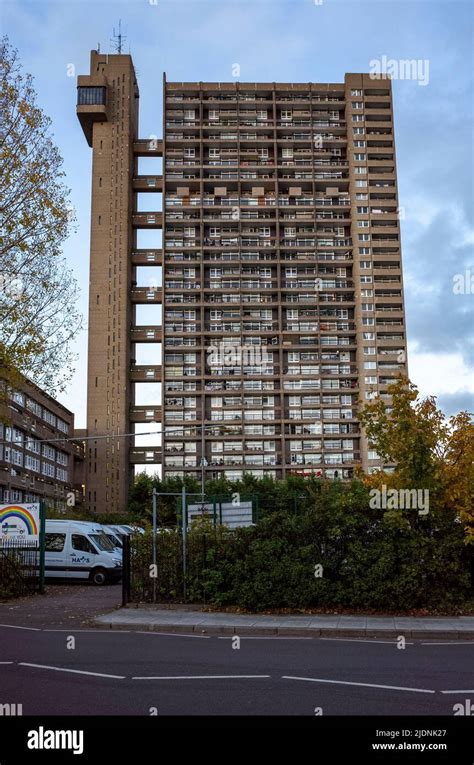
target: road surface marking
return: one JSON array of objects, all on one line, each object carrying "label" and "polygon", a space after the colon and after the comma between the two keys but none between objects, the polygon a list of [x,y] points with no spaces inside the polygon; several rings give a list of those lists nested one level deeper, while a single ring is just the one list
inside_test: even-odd
[{"label": "road surface marking", "polygon": [[288,636],[258,636],[240,635],[236,632],[234,635],[224,636],[218,636],[218,639],[229,640],[233,640],[234,637],[239,636],[241,640],[312,640],[316,639],[312,637]]},{"label": "road surface marking", "polygon": [[33,631],[41,631],[41,628],[37,628],[20,626],[14,625],[4,624],[0,624],[0,627],[16,629],[19,629]]},{"label": "road surface marking", "polygon": [[132,631],[137,634],[141,634],[162,636],[183,637],[189,638],[206,639],[210,639],[211,635],[199,635],[183,633],[169,632],[159,632],[154,630],[144,631],[140,631]]},{"label": "road surface marking", "polygon": [[[365,639],[353,638],[333,638],[321,637],[320,640],[329,641],[349,642],[364,643],[373,643],[384,644],[397,645],[397,639],[389,640]],[[406,642],[405,645],[414,645],[414,642]]]},{"label": "road surface marking", "polygon": [[421,645],[474,645],[474,641],[440,641],[438,642],[422,642]]},{"label": "road surface marking", "polygon": [[[67,629],[43,629],[44,632],[61,632],[74,633],[78,632],[83,633],[109,634],[111,631],[106,628],[104,629],[89,629],[91,630],[76,628],[78,629],[72,628]],[[116,630],[115,634],[119,633],[129,634],[130,631],[126,630]]]},{"label": "road surface marking", "polygon": [[435,694],[437,691],[431,690],[404,687],[383,685],[344,681],[303,677],[289,676],[282,676],[282,679],[305,681],[314,682],[334,684],[338,684],[354,686],[368,687],[384,689],[415,692]]},{"label": "road surface marking", "polygon": [[445,690],[440,692],[443,694],[458,694],[463,693],[465,694],[470,693],[474,693],[474,690],[470,689],[472,690]]},{"label": "road surface marking", "polygon": [[167,676],[145,677],[136,676],[131,678],[133,680],[199,680],[222,679],[255,679],[270,678],[270,675],[204,675],[202,676]]},{"label": "road surface marking", "polygon": [[93,676],[109,678],[118,679],[125,679],[125,676],[121,676],[87,671],[66,668],[23,662],[19,662],[19,666],[24,666],[36,668],[46,669],[55,671],[72,673]]},{"label": "road surface marking", "polygon": [[0,665],[10,665],[14,663],[13,661],[0,661]]}]

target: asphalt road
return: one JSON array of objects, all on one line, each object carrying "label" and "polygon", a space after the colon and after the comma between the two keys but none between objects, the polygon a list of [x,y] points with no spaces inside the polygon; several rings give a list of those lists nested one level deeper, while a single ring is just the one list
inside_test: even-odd
[{"label": "asphalt road", "polygon": [[240,648],[233,648],[233,637],[166,635],[161,633],[68,629],[25,628],[0,626],[0,703],[23,704],[23,715],[237,715],[315,715],[317,709],[325,715],[453,715],[453,706],[474,699],[474,642],[425,640],[408,642],[404,649],[399,649],[396,642],[349,639],[246,637],[240,638]]}]

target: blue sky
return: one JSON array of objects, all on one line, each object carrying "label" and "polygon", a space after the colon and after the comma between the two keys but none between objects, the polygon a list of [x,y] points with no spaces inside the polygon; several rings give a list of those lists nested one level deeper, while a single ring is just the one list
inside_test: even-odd
[{"label": "blue sky", "polygon": [[[464,407],[474,411],[474,372],[473,143],[473,3],[454,0],[391,1],[291,0],[139,0],[92,2],[85,0],[3,0],[0,21],[16,48],[26,71],[34,75],[39,104],[52,119],[54,138],[63,157],[72,201],[78,217],[78,231],[65,243],[64,252],[82,288],[81,306],[87,316],[91,154],[75,115],[76,80],[69,74],[72,64],[76,75],[89,73],[89,51],[100,43],[103,52],[111,52],[109,41],[120,17],[126,38],[125,52],[131,51],[139,79],[141,136],[161,135],[162,72],[175,81],[231,81],[233,64],[240,64],[241,82],[284,81],[343,82],[344,73],[369,71],[372,59],[413,59],[430,62],[427,85],[415,80],[393,80],[400,204],[404,209],[402,232],[410,375],[424,394],[438,395],[440,405],[449,415]],[[85,425],[86,332],[75,343],[79,359],[74,380],[60,400],[76,413],[78,427]],[[464,277],[464,295],[453,292],[453,278]]]}]

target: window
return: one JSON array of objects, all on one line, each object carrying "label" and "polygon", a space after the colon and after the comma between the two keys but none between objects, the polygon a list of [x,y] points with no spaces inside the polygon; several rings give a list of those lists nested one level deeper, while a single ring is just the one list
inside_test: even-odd
[{"label": "window", "polygon": [[359,248],[359,255],[362,256],[370,255],[370,247],[363,247]]},{"label": "window", "polygon": [[353,128],[353,134],[356,135],[363,135],[365,131],[364,128],[360,128]]},{"label": "window", "polygon": [[58,416],[56,425],[58,429],[65,433],[69,433],[69,424],[62,420],[61,420]]},{"label": "window", "polygon": [[97,554],[96,550],[90,541],[84,536],[80,534],[72,534],[72,547],[74,550],[93,554]]},{"label": "window", "polygon": [[[374,326],[374,318],[372,317],[363,317],[362,322],[363,326]],[[369,338],[372,339],[374,338]]]},{"label": "window", "polygon": [[361,220],[357,222],[357,226],[360,228],[367,228],[371,225],[370,224],[368,220]]},{"label": "window", "polygon": [[370,384],[377,384],[377,377],[375,376],[364,376],[365,384],[369,385]]},{"label": "window", "polygon": [[368,207],[357,207],[357,213],[360,214],[368,214]]},{"label": "window", "polygon": [[43,419],[51,425],[54,426],[56,425],[56,416],[48,410],[47,409],[43,409]]},{"label": "window", "polygon": [[364,355],[375,355],[376,353],[376,348],[374,347],[364,347],[363,351],[364,353]]},{"label": "window", "polygon": [[367,184],[366,180],[356,180],[355,182],[355,186],[358,188],[365,187],[367,186]]},{"label": "window", "polygon": [[380,459],[380,458],[376,451],[372,450],[369,450],[368,453],[368,459],[372,460],[376,460]]},{"label": "window", "polygon": [[364,364],[364,369],[369,370],[375,370],[376,368],[376,362],[370,361],[365,361]]},{"label": "window", "polygon": [[370,239],[370,235],[368,234],[358,234],[358,241],[369,241]]},{"label": "window", "polygon": [[367,174],[367,167],[357,166],[355,168],[355,174],[363,175]]},{"label": "window", "polygon": [[363,91],[360,89],[351,89],[351,96],[361,96],[363,95]]},{"label": "window", "polygon": [[106,87],[78,87],[77,105],[105,105],[106,101]]},{"label": "window", "polygon": [[363,107],[363,102],[352,102],[352,108],[355,109],[362,109]]},{"label": "window", "polygon": [[281,119],[284,120],[291,120],[292,118],[292,111],[290,110],[283,110],[281,113]]},{"label": "window", "polygon": [[184,111],[184,119],[187,120],[195,120],[195,110],[193,109],[187,109],[185,110]]},{"label": "window", "polygon": [[64,548],[65,541],[66,535],[61,533],[45,533],[45,552],[61,552]]},{"label": "window", "polygon": [[39,473],[40,471],[40,460],[36,457],[34,457],[30,455],[25,455],[25,463],[24,465],[27,470],[31,470]]},{"label": "window", "polygon": [[365,161],[366,157],[367,156],[363,153],[357,153],[354,155],[354,159],[357,161]]},{"label": "window", "polygon": [[55,466],[49,463],[43,462],[42,465],[42,474],[49,477],[54,478],[55,476]]},{"label": "window", "polygon": [[355,122],[360,122],[364,121],[364,116],[362,115],[352,115],[352,121]]},{"label": "window", "polygon": [[373,303],[362,303],[362,311],[369,311],[369,312],[373,311]]},{"label": "window", "polygon": [[363,140],[357,140],[353,142],[354,148],[365,148],[366,144],[367,143]]}]

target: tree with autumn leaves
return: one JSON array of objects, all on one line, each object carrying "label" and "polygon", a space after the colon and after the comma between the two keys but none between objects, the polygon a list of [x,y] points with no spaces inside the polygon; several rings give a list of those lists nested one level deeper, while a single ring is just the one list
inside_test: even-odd
[{"label": "tree with autumn leaves", "polygon": [[0,42],[0,100],[2,115],[0,134],[0,187],[2,191],[0,205],[0,362],[1,378],[14,388],[24,374],[53,395],[62,389],[71,376],[74,357],[70,343],[81,328],[82,319],[77,309],[78,287],[62,256],[61,248],[74,223],[68,197],[69,192],[63,182],[62,159],[50,136],[51,121],[38,106],[31,76],[23,73],[17,54],[5,36]]},{"label": "tree with autumn leaves", "polygon": [[416,386],[404,377],[388,388],[392,400],[389,405],[379,397],[367,403],[360,412],[360,420],[370,443],[377,452],[384,463],[395,463],[393,473],[378,471],[374,474],[361,476],[365,484],[372,488],[379,488],[383,485],[398,489],[428,489],[430,493],[430,506],[435,512],[452,511],[464,526],[466,544],[474,544],[474,424],[471,413],[464,411],[449,418],[437,407],[436,398],[432,396],[421,398]]}]

